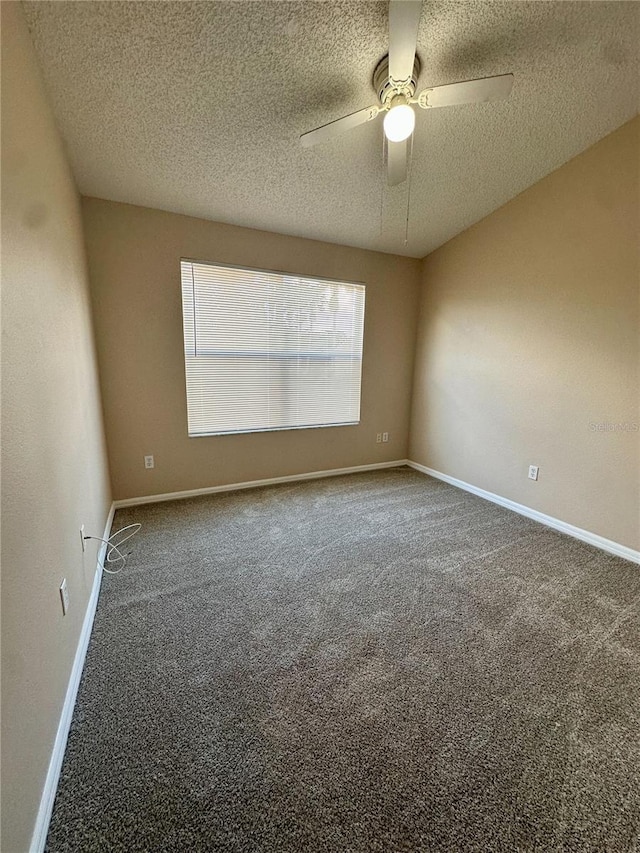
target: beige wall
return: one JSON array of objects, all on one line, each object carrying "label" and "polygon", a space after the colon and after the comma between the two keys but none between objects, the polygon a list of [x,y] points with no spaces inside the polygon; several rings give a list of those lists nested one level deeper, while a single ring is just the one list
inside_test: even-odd
[{"label": "beige wall", "polygon": [[[78,534],[83,522],[88,532],[102,537],[110,500],[90,314],[79,199],[45,98],[32,47],[19,4],[2,2],[2,427],[2,851],[21,853],[28,848],[96,565],[97,548],[91,542],[83,558]],[[62,613],[58,588],[64,575],[68,581],[71,609],[66,617]]]},{"label": "beige wall", "polygon": [[[119,499],[406,458],[420,261],[236,227],[154,210],[93,199],[83,199],[83,207],[106,426],[114,496]],[[190,438],[187,434],[179,258],[183,257],[365,282],[366,304],[361,421],[357,426]],[[157,468],[146,471],[142,461],[145,454],[154,454]],[[390,432],[389,444],[375,444],[376,431]]]},{"label": "beige wall", "polygon": [[[639,424],[640,271],[639,184],[640,118],[636,118],[425,259],[415,368],[410,459],[638,550],[640,546],[640,433],[636,431],[593,431],[590,425],[610,422]],[[526,478],[529,464],[541,466],[538,483]]]}]

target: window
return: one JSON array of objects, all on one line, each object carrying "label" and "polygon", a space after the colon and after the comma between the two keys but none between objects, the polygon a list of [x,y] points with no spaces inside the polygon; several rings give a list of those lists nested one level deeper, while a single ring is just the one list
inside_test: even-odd
[{"label": "window", "polygon": [[188,423],[189,436],[354,424],[359,422],[365,289],[364,285],[182,260],[181,267]]}]

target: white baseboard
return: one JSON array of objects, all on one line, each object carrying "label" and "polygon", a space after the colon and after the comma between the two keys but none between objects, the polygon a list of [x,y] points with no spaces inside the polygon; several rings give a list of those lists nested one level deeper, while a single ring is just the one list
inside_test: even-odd
[{"label": "white baseboard", "polygon": [[[92,588],[85,613],[58,727],[33,833],[29,853],[40,853],[44,850],[64,755],[78,690],[95,615],[102,577],[100,566],[104,563],[107,545],[103,542],[98,553],[98,559]],[[102,538],[106,540],[109,535],[115,512],[115,506],[112,502],[105,526],[105,531]]]},{"label": "white baseboard", "polygon": [[[209,494],[254,488],[274,484],[322,478],[407,465],[414,469],[492,502],[594,546],[606,552],[640,564],[640,552],[483,489],[410,460],[403,459],[393,461],[341,468],[170,493],[152,495],[115,501],[111,505],[102,539],[108,539],[116,508],[173,500]],[[74,708],[96,610],[102,577],[100,567],[106,555],[106,543],[103,543],[98,554],[98,563],[70,676],[30,846],[30,853],[41,853],[44,849]]]},{"label": "white baseboard", "polygon": [[403,466],[409,464],[406,459],[368,464],[337,469],[326,470],[292,475],[196,489],[117,500],[114,502],[116,509],[121,508],[152,503],[188,498],[222,492],[234,491],[260,487],[275,484],[330,477],[353,473]]},{"label": "white baseboard", "polygon": [[476,495],[580,540],[592,545],[606,552],[640,564],[640,552],[596,534],[495,494],[410,460],[406,464],[414,469]]}]

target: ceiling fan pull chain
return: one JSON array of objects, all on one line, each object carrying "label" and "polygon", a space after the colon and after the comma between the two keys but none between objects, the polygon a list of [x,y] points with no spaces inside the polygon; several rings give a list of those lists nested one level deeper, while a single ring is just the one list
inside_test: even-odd
[{"label": "ceiling fan pull chain", "polygon": [[409,165],[407,197],[406,219],[405,224],[405,229],[404,246],[408,246],[408,230],[409,226],[410,204],[412,170],[413,140],[413,136],[410,137],[409,144],[409,148],[408,155]]},{"label": "ceiling fan pull chain", "polygon": [[383,166],[381,183],[380,194],[380,220],[379,237],[382,237],[383,232],[384,210],[384,202],[386,183],[386,161],[386,139],[383,133],[382,138],[382,160]]}]

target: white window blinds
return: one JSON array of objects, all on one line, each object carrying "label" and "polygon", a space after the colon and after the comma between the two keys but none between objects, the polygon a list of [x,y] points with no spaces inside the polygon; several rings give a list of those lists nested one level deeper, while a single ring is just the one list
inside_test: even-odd
[{"label": "white window blinds", "polygon": [[182,260],[181,265],[188,422],[189,436],[351,424],[359,422],[365,289],[363,285]]}]

